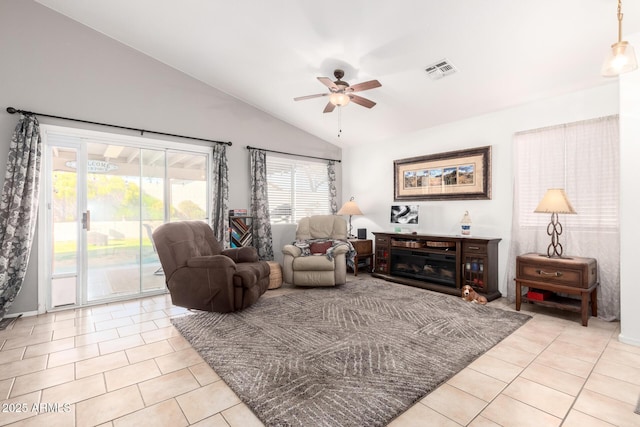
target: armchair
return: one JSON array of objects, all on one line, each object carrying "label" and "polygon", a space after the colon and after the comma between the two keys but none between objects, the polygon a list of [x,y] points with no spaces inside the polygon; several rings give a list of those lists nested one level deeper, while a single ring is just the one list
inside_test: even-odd
[{"label": "armchair", "polygon": [[249,247],[224,249],[216,239],[209,225],[201,221],[181,221],[161,225],[153,231],[153,239],[165,276],[165,280],[171,296],[173,304],[188,308],[225,313],[243,309],[256,302],[268,288],[270,268],[267,262],[259,260],[255,248]]},{"label": "armchair", "polygon": [[296,230],[296,244],[285,245],[282,251],[284,256],[283,265],[283,278],[285,282],[299,286],[332,286],[344,284],[346,280],[347,259],[352,259],[355,253],[347,238],[347,227],[344,218],[333,215],[317,215],[301,219]]}]

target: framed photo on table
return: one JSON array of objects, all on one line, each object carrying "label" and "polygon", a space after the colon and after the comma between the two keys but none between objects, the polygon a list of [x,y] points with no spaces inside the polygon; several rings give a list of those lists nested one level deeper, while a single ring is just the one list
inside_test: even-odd
[{"label": "framed photo on table", "polygon": [[404,159],[394,160],[394,200],[399,201],[432,200],[454,200],[491,199],[491,146],[447,152]]}]

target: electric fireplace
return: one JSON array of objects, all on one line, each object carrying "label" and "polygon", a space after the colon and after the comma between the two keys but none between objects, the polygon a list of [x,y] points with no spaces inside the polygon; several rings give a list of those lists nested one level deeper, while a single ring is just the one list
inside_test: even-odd
[{"label": "electric fireplace", "polygon": [[391,252],[391,274],[393,275],[416,279],[424,280],[455,288],[456,286],[456,257],[455,252],[449,253],[445,252],[439,253],[394,248]]}]

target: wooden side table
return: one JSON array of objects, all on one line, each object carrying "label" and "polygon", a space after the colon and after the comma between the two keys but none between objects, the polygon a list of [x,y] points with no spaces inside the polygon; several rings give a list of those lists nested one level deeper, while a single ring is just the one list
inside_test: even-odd
[{"label": "wooden side table", "polygon": [[368,260],[368,269],[370,272],[373,267],[373,245],[372,240],[368,239],[349,239],[349,241],[355,249],[356,253],[354,261],[354,276],[357,276],[360,261]]},{"label": "wooden side table", "polygon": [[[521,302],[527,302],[581,313],[582,325],[587,327],[590,307],[592,316],[597,317],[597,263],[595,259],[578,257],[551,258],[535,253],[531,253],[516,257],[516,311],[520,310]],[[536,299],[522,295],[522,286],[543,291],[550,291],[538,293],[544,299]],[[580,295],[580,300],[560,296],[557,294]]]}]

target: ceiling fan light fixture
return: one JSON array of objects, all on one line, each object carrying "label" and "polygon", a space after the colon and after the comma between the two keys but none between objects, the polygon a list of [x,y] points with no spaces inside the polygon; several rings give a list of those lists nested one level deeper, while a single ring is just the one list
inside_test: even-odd
[{"label": "ceiling fan light fixture", "polygon": [[348,105],[351,99],[347,94],[339,92],[334,92],[329,96],[329,100],[333,105],[342,107]]},{"label": "ceiling fan light fixture", "polygon": [[638,67],[636,56],[633,47],[626,41],[622,41],[622,23],[623,15],[621,11],[621,0],[618,0],[617,19],[618,17],[618,41],[612,45],[608,55],[604,62],[601,70],[601,74],[606,77],[614,77],[627,72],[637,69]]},{"label": "ceiling fan light fixture", "polygon": [[376,103],[366,98],[355,94],[363,91],[381,87],[381,83],[377,80],[372,80],[356,84],[352,86],[340,79],[344,76],[344,70],[336,69],[333,74],[337,80],[333,81],[327,77],[317,77],[318,81],[324,85],[329,89],[329,93],[323,93],[298,97],[294,98],[294,101],[298,101],[321,97],[327,97],[328,101],[322,113],[330,113],[334,111],[336,106],[341,107],[348,105],[351,102],[369,109],[374,107]]}]

